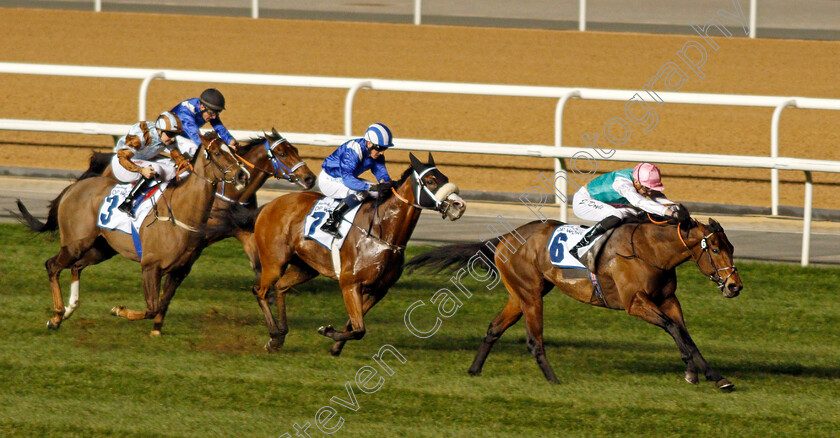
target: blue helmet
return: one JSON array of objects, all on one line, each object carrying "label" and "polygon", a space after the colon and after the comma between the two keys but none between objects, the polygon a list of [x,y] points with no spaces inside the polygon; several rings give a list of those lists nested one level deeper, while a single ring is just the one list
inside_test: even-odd
[{"label": "blue helmet", "polygon": [[364,139],[373,143],[374,145],[385,148],[393,146],[393,140],[391,131],[384,124],[378,123],[374,123],[367,128],[364,135]]}]

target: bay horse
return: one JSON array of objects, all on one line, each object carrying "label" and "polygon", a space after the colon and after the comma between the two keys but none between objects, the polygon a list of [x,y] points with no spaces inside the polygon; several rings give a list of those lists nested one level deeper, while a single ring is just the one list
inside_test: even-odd
[{"label": "bay horse", "polygon": [[[217,184],[223,182],[244,187],[248,179],[248,173],[240,164],[230,149],[218,138],[207,144],[202,144],[194,159],[193,172],[179,182],[172,181],[138,231],[142,247],[142,259],[136,252],[132,237],[120,231],[98,228],[97,222],[100,206],[116,182],[112,177],[98,176],[81,179],[67,187],[54,202],[55,212],[54,223],[60,234],[61,247],[57,255],[47,260],[45,264],[54,300],[54,313],[46,327],[57,330],[63,321],[70,317],[78,303],[80,274],[85,267],[105,261],[118,253],[131,260],[141,262],[143,286],[147,307],[145,311],[137,311],[118,306],[112,309],[111,314],[132,320],[156,318],[152,335],[160,335],[164,317],[171,299],[204,247],[204,227],[208,219]],[[64,306],[59,280],[61,271],[71,267],[71,307]],[[45,232],[49,227],[33,218],[23,207],[19,219],[34,231]],[[163,274],[167,277],[161,294],[160,285]]]},{"label": "bay horse", "polygon": [[552,220],[531,222],[493,240],[489,246],[484,242],[447,245],[417,256],[407,263],[408,270],[420,268],[459,269],[479,252],[494,264],[488,268],[497,270],[509,294],[508,303],[492,321],[468,371],[472,375],[479,375],[492,346],[509,327],[525,316],[528,347],[548,382],[559,383],[545,355],[543,336],[543,297],[555,286],[568,296],[588,304],[623,311],[662,328],[673,337],[686,365],[685,380],[693,384],[698,383],[697,370],[723,390],[734,389],[733,384],[711,368],[688,333],[680,304],[676,296],[677,281],[675,268],[688,260],[694,261],[699,270],[717,284],[725,298],[734,298],[742,289],[742,282],[733,262],[733,248],[720,224],[712,218],[706,225],[689,218],[682,223],[630,223],[619,225],[604,244],[593,268],[602,290],[597,300],[590,278],[570,278],[577,269],[560,269],[550,263],[548,244],[554,230],[564,223]]},{"label": "bay horse", "polygon": [[[288,332],[284,295],[290,288],[321,275],[338,281],[350,317],[343,332],[328,325],[319,328],[318,333],[336,341],[330,351],[333,356],[339,355],[346,341],[362,339],[366,332],[363,316],[386,295],[390,287],[399,279],[404,261],[405,246],[414,230],[423,209],[433,210],[452,221],[459,219],[466,209],[466,203],[458,194],[458,189],[435,165],[431,153],[426,164],[410,154],[411,165],[394,185],[391,196],[384,194],[378,199],[369,199],[362,204],[343,245],[340,250],[340,274],[336,273],[329,249],[303,235],[305,217],[322,195],[315,192],[293,193],[277,198],[263,207],[254,224],[255,236],[262,268],[258,283],[254,286],[256,298],[264,314],[270,337],[265,347],[269,353],[280,349]],[[278,321],[274,318],[266,300],[267,295],[272,288],[276,291]]]},{"label": "bay horse", "polygon": [[[235,203],[251,211],[257,209],[255,192],[271,177],[288,181],[306,190],[313,188],[317,178],[301,159],[297,148],[273,128],[271,133],[242,142],[236,151],[236,156],[250,171],[250,177],[245,187],[239,187],[235,184],[228,184],[223,181],[217,187],[214,201],[205,231],[206,246],[229,237],[233,237],[240,241],[253,269],[259,274],[258,257],[253,233],[237,228],[228,227],[226,221],[222,225],[227,210]],[[33,218],[19,199],[17,203],[20,214],[12,213],[19,218],[26,217],[26,222],[35,232],[54,231],[58,229],[57,218],[58,206],[61,194],[50,203],[49,211],[45,224]],[[113,176],[110,165],[114,153],[103,153],[95,152],[90,159],[89,168],[79,176],[76,181],[97,176]],[[213,130],[202,136],[202,143],[207,143],[218,136]]]}]

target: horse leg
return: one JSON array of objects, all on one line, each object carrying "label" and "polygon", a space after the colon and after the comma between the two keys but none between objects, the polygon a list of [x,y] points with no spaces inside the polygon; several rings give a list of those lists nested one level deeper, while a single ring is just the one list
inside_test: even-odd
[{"label": "horse leg", "polygon": [[47,323],[47,329],[57,330],[62,322],[65,311],[59,280],[61,271],[72,265],[76,261],[77,257],[73,256],[67,247],[62,247],[57,255],[49,259],[45,263],[45,267],[47,272],[54,303],[54,311],[53,315]]},{"label": "horse leg", "polygon": [[523,302],[522,308],[525,318],[527,333],[527,345],[528,349],[532,354],[547,380],[552,383],[559,383],[552,368],[547,359],[545,353],[543,335],[543,304],[542,295],[539,298],[529,302]]},{"label": "horse leg", "polygon": [[147,307],[145,311],[138,311],[129,309],[124,306],[118,306],[113,308],[110,313],[115,316],[120,316],[130,320],[150,319],[156,316],[160,310],[160,288],[161,270],[159,265],[155,264],[143,266],[143,285],[146,302]]},{"label": "horse leg", "polygon": [[286,334],[288,333],[288,328],[285,301],[285,293],[295,285],[308,281],[318,275],[318,272],[301,261],[294,260],[287,266],[285,271],[275,285],[276,303],[278,313],[278,317],[276,322],[277,332],[277,336],[272,336],[265,348],[270,352],[278,350],[283,346]]},{"label": "horse leg", "polygon": [[235,237],[242,245],[251,266],[257,277],[259,277],[261,269],[258,250],[254,233],[241,230],[237,230]]},{"label": "horse leg", "polygon": [[[367,312],[377,303],[378,303],[385,294],[379,294],[375,295],[371,294],[369,295],[365,295],[364,300],[362,304],[362,316],[366,315]],[[333,356],[339,356],[343,348],[347,341],[338,341],[330,348],[330,354]],[[350,331],[352,328],[352,320],[348,319],[348,320],[345,326],[345,331]]]},{"label": "horse leg", "polygon": [[702,371],[707,380],[716,382],[716,386],[720,389],[728,390],[734,388],[733,384],[710,367],[702,355],[690,336],[687,329],[680,304],[677,297],[673,296],[666,299],[660,307],[665,314],[671,319],[676,326],[676,331],[682,334],[689,348],[694,353],[690,356],[683,356],[683,359],[687,366],[685,377],[686,381],[693,384],[698,384],[697,367]]},{"label": "horse leg", "polygon": [[[288,259],[276,259],[266,263],[260,273],[259,280],[253,287],[252,291],[264,316],[270,337],[269,341],[265,345],[265,349],[270,353],[277,350],[282,346],[285,333],[281,334],[276,321],[266,300],[266,296],[275,286],[275,284],[281,276],[281,270],[285,270],[285,267],[288,263]],[[284,297],[277,296],[278,308],[282,305],[285,310]],[[274,258],[278,254],[269,254]]]},{"label": "horse leg", "polygon": [[354,284],[343,289],[343,294],[344,302],[350,317],[351,327],[351,331],[336,331],[331,325],[323,326],[318,329],[318,333],[324,336],[332,338],[336,341],[359,340],[363,338],[366,332],[362,311],[363,307],[361,290],[362,286],[359,284]]},{"label": "horse leg", "polygon": [[[691,358],[706,376],[707,380],[715,381],[718,388],[728,390],[734,387],[732,383],[710,368],[700,354],[698,349],[683,325],[682,327],[651,301],[646,293],[638,292],[633,296],[627,309],[628,314],[639,317],[662,328],[672,336],[683,358]],[[667,301],[675,298],[671,297]]]},{"label": "horse leg", "polygon": [[80,281],[81,271],[88,266],[97,264],[112,257],[117,253],[106,243],[105,239],[98,239],[92,248],[85,252],[77,262],[72,265],[71,272],[72,277],[70,286],[71,292],[68,306],[65,309],[62,319],[65,320],[70,318],[79,305]]},{"label": "horse leg", "polygon": [[517,322],[522,316],[521,304],[520,300],[517,296],[510,294],[509,299],[502,311],[491,321],[481,345],[468,371],[469,374],[475,376],[480,375],[484,364],[491,349],[494,344],[509,327]]},{"label": "horse leg", "polygon": [[182,282],[191,271],[192,264],[180,267],[169,272],[166,277],[160,297],[160,309],[158,313],[155,317],[153,329],[150,333],[151,336],[160,336],[162,333],[162,328],[168,307],[177,289]]}]

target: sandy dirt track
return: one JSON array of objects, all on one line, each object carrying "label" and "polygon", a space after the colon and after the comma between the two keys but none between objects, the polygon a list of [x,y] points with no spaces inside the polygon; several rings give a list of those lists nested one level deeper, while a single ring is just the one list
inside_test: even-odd
[{"label": "sandy dirt track", "polygon": [[[3,45],[0,61],[101,66],[111,66],[482,83],[641,89],[665,62],[679,62],[676,53],[687,41],[701,38],[687,35],[654,35],[281,20],[0,8]],[[353,132],[360,134],[370,122],[388,123],[396,137],[454,140],[553,144],[554,99],[514,98],[363,91],[357,93]],[[717,38],[718,52],[709,50],[703,80],[691,73],[680,91],[840,98],[836,73],[840,58],[840,42]],[[276,129],[291,132],[342,133],[345,91],[339,90],[155,81],[149,89],[149,118],[212,85],[223,90],[229,105],[222,118],[231,129]],[[139,81],[0,74],[0,118],[135,123]],[[622,148],[769,156],[771,109],[665,104],[657,108],[658,124],[648,134],[637,128]],[[676,200],[770,206],[769,171],[664,165],[663,170],[668,196]],[[436,162],[462,189],[520,192],[538,183],[537,174],[552,170],[551,159],[437,154]],[[0,132],[0,165],[82,169],[92,148],[108,149],[111,138],[37,133]],[[780,154],[784,156],[840,160],[840,112],[786,109],[781,121]],[[601,132],[605,121],[623,114],[624,102],[571,101],[565,110],[564,143],[582,146],[581,134]],[[815,207],[840,209],[840,176],[816,173]],[[797,172],[782,172],[781,204],[801,206],[804,176]],[[319,166],[326,148],[306,147],[302,151],[313,169]],[[392,176],[405,168],[406,153],[394,151],[388,154]],[[628,163],[600,163],[598,171],[628,167]],[[697,17],[702,23],[713,17]]]}]

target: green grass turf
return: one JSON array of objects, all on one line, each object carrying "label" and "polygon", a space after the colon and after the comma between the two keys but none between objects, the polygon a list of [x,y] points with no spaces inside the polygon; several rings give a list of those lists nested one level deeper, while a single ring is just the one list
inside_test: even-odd
[{"label": "green grass turf", "polygon": [[[404,326],[404,311],[419,299],[428,304],[434,292],[450,283],[446,274],[405,275],[366,319],[367,337],[348,343],[341,358],[328,355],[331,342],[315,333],[320,324],[342,325],[348,318],[336,283],[321,277],[296,288],[287,299],[290,329],[283,351],[269,355],[262,348],[268,337],[263,318],[249,289],[253,277],[238,242],[228,240],[206,250],[173,300],[162,338],[150,338],[151,321],[130,322],[107,315],[115,304],[144,309],[139,265],[118,257],[83,272],[80,309],[54,333],[44,328],[53,304],[42,263],[58,250],[58,241],[8,224],[0,226],[0,436],[278,437],[288,432],[295,437],[294,424],[310,423],[309,436],[324,436],[313,424],[321,406],[332,406],[344,422],[332,436],[364,437],[381,436],[475,437],[480,436],[829,436],[840,430],[840,308],[837,294],[840,270],[751,263],[739,264],[745,288],[740,297],[728,301],[690,262],[679,268],[679,293],[692,336],[709,362],[736,385],[736,392],[722,393],[707,381],[693,387],[682,380],[684,367],[672,339],[663,330],[620,312],[589,307],[554,291],[545,299],[546,352],[562,384],[548,385],[525,347],[523,321],[507,331],[491,352],[481,377],[469,377],[466,372],[487,326],[507,299],[502,285],[489,292],[476,282],[468,283],[474,295],[428,339],[415,338]],[[378,374],[386,380],[377,393],[364,394],[352,380],[359,368],[377,365],[371,358],[385,344],[393,345],[406,359],[404,365],[386,354],[395,375]],[[344,382],[350,382],[360,408],[354,412],[330,400],[334,396],[348,400]],[[415,310],[416,325],[432,324],[433,304]],[[69,270],[64,272],[62,284],[68,299]],[[409,257],[424,249],[409,247]],[[326,425],[336,427],[337,416]]]}]

